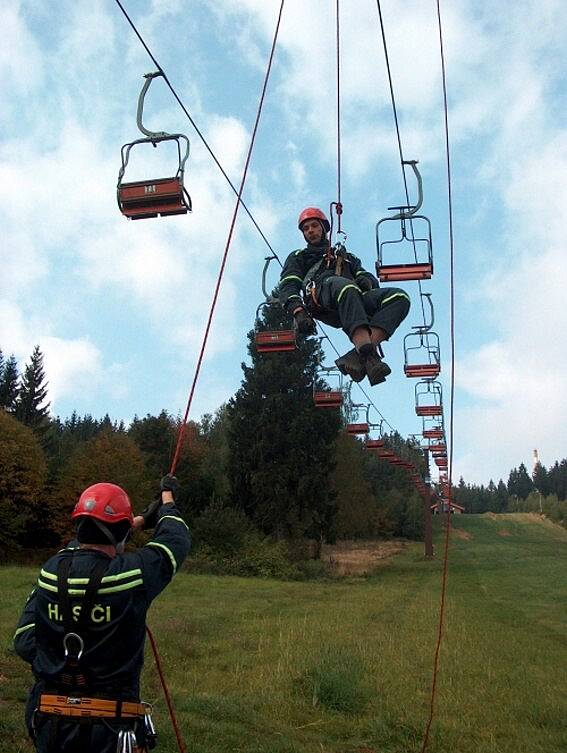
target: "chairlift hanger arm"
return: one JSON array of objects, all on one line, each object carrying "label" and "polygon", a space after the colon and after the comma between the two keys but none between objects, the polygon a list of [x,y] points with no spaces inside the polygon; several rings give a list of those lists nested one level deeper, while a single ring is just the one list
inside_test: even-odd
[{"label": "chairlift hanger arm", "polygon": [[430,321],[421,325],[413,326],[412,329],[416,330],[416,333],[422,334],[426,334],[433,328],[434,322],[434,310],[433,303],[431,299],[432,294],[428,292],[427,293],[421,292],[420,295],[422,299],[426,298],[429,305],[430,311]]},{"label": "chairlift hanger arm", "polygon": [[170,134],[163,132],[156,132],[150,131],[144,127],[142,122],[144,102],[146,94],[154,78],[165,76],[161,70],[150,73],[144,75],[145,81],[138,99],[137,114],[136,120],[138,129],[146,136],[151,139],[159,139],[170,136]]},{"label": "chairlift hanger arm", "polygon": [[409,218],[414,215],[421,208],[423,201],[423,196],[422,179],[419,171],[417,167],[418,160],[404,160],[401,165],[411,165],[417,181],[418,195],[417,204],[410,206],[388,207],[389,210],[399,209],[399,213],[398,213],[389,219],[397,219],[404,220]]},{"label": "chairlift hanger arm", "polygon": [[267,291],[267,280],[266,282],[267,273],[270,263],[277,258],[275,255],[265,256],[265,261],[262,273],[262,291],[264,296],[267,303],[274,304],[278,302],[278,299],[270,295]]}]

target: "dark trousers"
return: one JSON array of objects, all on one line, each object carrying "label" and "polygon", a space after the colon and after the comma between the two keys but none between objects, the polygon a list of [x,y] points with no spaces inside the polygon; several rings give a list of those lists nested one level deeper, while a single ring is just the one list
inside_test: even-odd
[{"label": "dark trousers", "polygon": [[379,327],[385,331],[388,339],[407,315],[410,307],[409,297],[403,290],[396,288],[378,288],[362,293],[354,281],[343,277],[333,276],[325,279],[316,289],[319,307],[310,310],[313,316],[324,323],[337,328],[341,327],[350,338],[357,328],[363,326]]}]

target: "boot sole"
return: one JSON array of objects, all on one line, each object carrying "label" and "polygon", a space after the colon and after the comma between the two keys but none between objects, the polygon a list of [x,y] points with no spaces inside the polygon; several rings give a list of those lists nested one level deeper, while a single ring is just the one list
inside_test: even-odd
[{"label": "boot sole", "polygon": [[340,359],[336,359],[335,363],[337,367],[342,374],[346,376],[349,376],[357,383],[362,381],[366,375],[366,371],[363,365],[358,369],[349,369],[345,364],[339,363]]}]

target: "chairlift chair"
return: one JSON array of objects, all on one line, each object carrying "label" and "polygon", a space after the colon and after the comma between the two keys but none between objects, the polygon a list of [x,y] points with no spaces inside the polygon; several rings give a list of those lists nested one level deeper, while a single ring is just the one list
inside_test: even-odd
[{"label": "chairlift chair", "polygon": [[[123,145],[121,149],[121,167],[119,171],[117,187],[117,199],[120,210],[125,217],[132,220],[164,216],[185,214],[193,209],[191,199],[184,185],[184,171],[190,148],[189,140],[183,133],[171,134],[164,132],[153,132],[146,129],[142,123],[144,98],[153,79],[164,74],[160,71],[144,75],[146,80],[138,99],[137,126],[145,137]],[[132,148],[144,144],[150,144],[154,147],[168,141],[174,141],[177,145],[178,165],[175,175],[170,177],[128,182],[123,181]]]},{"label": "chairlift chair", "polygon": [[335,367],[326,367],[320,366],[318,376],[323,376],[337,382],[337,386],[329,389],[321,389],[317,387],[318,378],[316,377],[313,383],[313,397],[314,403],[317,408],[340,408],[343,404],[344,396],[342,387],[343,377],[342,373]]},{"label": "chairlift chair", "polygon": [[422,305],[423,309],[423,298],[427,301],[429,308],[429,321],[424,321],[423,325],[413,326],[413,331],[404,336],[404,372],[408,378],[435,379],[439,374],[441,369],[439,336],[432,329],[434,322],[434,311],[430,293],[421,293]]},{"label": "chairlift chair", "polygon": [[296,333],[296,329],[279,329],[261,330],[257,329],[260,311],[263,307],[270,306],[280,306],[278,299],[268,293],[267,288],[266,277],[269,265],[277,256],[269,256],[265,258],[265,262],[262,274],[262,290],[265,300],[260,303],[256,311],[256,318],[255,316],[256,327],[254,338],[256,350],[260,353],[277,353],[294,351],[297,347]]},{"label": "chairlift chair", "polygon": [[349,435],[357,436],[358,435],[364,436],[368,434],[370,427],[368,416],[370,406],[365,404],[353,404],[352,406],[350,418],[346,426],[346,430]]},{"label": "chairlift chair", "polygon": [[417,415],[425,417],[443,416],[442,393],[442,387],[439,381],[432,380],[422,380],[415,385],[415,410]]},{"label": "chairlift chair", "polygon": [[[376,240],[377,252],[376,273],[381,282],[396,281],[405,281],[429,279],[433,273],[433,266],[431,224],[428,218],[423,215],[416,214],[423,202],[422,178],[417,168],[417,160],[403,161],[403,165],[411,165],[416,178],[418,186],[418,199],[416,204],[411,206],[407,205],[387,208],[391,210],[398,210],[395,215],[381,219],[376,226]],[[414,255],[414,261],[385,262],[385,252],[394,246],[398,250],[410,252]],[[393,239],[384,239],[384,230],[390,222],[400,222],[400,237]],[[420,235],[416,237],[416,228]]]}]

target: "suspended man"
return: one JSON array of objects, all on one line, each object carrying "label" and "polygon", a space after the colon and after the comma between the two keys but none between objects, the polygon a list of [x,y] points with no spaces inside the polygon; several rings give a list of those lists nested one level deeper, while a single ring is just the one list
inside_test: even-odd
[{"label": "suspended man", "polygon": [[280,277],[279,300],[285,310],[294,317],[298,331],[306,335],[315,334],[315,319],[336,328],[342,328],[355,347],[334,362],[341,372],[359,383],[366,375],[371,385],[380,384],[391,373],[391,369],[382,359],[381,343],[389,339],[409,312],[410,302],[408,295],[399,288],[381,288],[375,276],[363,268],[360,260],[340,244],[332,247],[328,238],[330,224],[323,211],[315,207],[308,207],[299,214],[298,226],[307,244],[305,248],[293,251],[287,258]]}]

